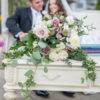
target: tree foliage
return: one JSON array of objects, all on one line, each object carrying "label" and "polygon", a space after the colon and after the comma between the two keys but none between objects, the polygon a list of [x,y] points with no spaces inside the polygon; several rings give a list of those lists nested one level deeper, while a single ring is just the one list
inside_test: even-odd
[{"label": "tree foliage", "polygon": [[96,8],[96,10],[100,10],[100,0],[98,0]]}]

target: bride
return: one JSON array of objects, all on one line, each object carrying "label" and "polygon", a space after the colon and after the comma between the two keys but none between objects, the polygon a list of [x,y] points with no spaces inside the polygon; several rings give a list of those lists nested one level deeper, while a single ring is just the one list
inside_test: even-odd
[{"label": "bride", "polygon": [[48,0],[47,4],[46,5],[45,11],[50,15],[51,14],[55,14],[61,12],[63,12],[63,15],[66,16],[73,16],[72,13],[72,12],[66,0]]},{"label": "bride", "polygon": [[[63,15],[66,16],[72,16],[76,19],[79,19],[75,16],[74,15],[69,5],[68,4],[67,0],[48,0],[47,4],[46,5],[45,11],[50,15],[50,14],[54,14],[58,13],[59,14],[61,12],[63,12]],[[89,32],[88,31],[88,35],[81,36],[80,39],[80,44],[100,44],[100,31],[96,30],[94,30]]]}]

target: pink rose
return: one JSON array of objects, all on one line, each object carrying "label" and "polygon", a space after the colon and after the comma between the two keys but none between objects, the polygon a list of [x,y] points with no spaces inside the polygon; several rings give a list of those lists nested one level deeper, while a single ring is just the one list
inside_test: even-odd
[{"label": "pink rose", "polygon": [[56,16],[54,19],[53,17],[53,22],[54,26],[58,26],[59,24],[59,20]]},{"label": "pink rose", "polygon": [[60,21],[63,21],[64,20],[64,16],[60,16]]},{"label": "pink rose", "polygon": [[56,35],[57,39],[61,39],[62,37],[62,35],[60,34],[58,34]]},{"label": "pink rose", "polygon": [[56,30],[56,31],[60,33],[61,31],[59,24],[59,20],[56,16],[54,19],[53,17],[53,23]]}]

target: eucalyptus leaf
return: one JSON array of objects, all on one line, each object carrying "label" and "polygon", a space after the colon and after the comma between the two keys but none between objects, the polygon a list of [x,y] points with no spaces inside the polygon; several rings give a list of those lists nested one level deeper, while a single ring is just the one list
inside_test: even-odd
[{"label": "eucalyptus leaf", "polygon": [[49,59],[45,58],[44,57],[43,61],[48,64],[49,63]]},{"label": "eucalyptus leaf", "polygon": [[21,87],[23,87],[23,83],[22,82],[18,82],[18,85]]},{"label": "eucalyptus leaf", "polygon": [[11,65],[12,67],[16,67],[18,65],[18,61],[15,59],[14,59]]},{"label": "eucalyptus leaf", "polygon": [[33,55],[34,58],[40,60],[41,58],[40,52],[34,52]]},{"label": "eucalyptus leaf", "polygon": [[5,68],[7,65],[4,63],[2,63],[2,67]]},{"label": "eucalyptus leaf", "polygon": [[48,70],[47,66],[44,66],[44,72],[47,73],[48,71]]},{"label": "eucalyptus leaf", "polygon": [[28,35],[24,35],[26,36],[22,37],[22,41],[28,41],[29,37]]},{"label": "eucalyptus leaf", "polygon": [[84,78],[82,76],[81,81],[82,85],[84,82]]},{"label": "eucalyptus leaf", "polygon": [[32,55],[30,61],[35,65],[37,65],[41,63],[41,60],[35,59]]},{"label": "eucalyptus leaf", "polygon": [[25,73],[26,78],[27,77],[31,77],[32,76],[34,72],[31,70],[29,70],[29,71]]},{"label": "eucalyptus leaf", "polygon": [[38,44],[41,48],[46,48],[47,44],[41,40],[40,40]]},{"label": "eucalyptus leaf", "polygon": [[81,19],[79,22],[78,20],[78,25],[81,26],[82,26],[83,22]]},{"label": "eucalyptus leaf", "polygon": [[35,81],[31,82],[31,86],[35,86],[37,84],[34,82]]}]

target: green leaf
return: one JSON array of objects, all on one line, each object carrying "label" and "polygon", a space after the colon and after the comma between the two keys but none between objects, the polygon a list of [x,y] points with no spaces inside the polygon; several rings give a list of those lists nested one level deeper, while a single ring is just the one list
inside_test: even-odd
[{"label": "green leaf", "polygon": [[83,23],[83,21],[81,19],[79,22],[78,20],[78,24],[80,27]]},{"label": "green leaf", "polygon": [[80,36],[85,35],[89,35],[83,31],[79,31],[81,32],[78,32],[79,37]]},{"label": "green leaf", "polygon": [[49,63],[49,59],[45,57],[43,60],[44,62],[48,64]]},{"label": "green leaf", "polygon": [[31,82],[31,86],[35,86],[37,84],[34,82],[35,81]]},{"label": "green leaf", "polygon": [[40,52],[34,52],[33,55],[34,58],[38,60],[42,59],[41,58]]},{"label": "green leaf", "polygon": [[21,87],[23,87],[23,83],[22,82],[18,82],[18,85]]},{"label": "green leaf", "polygon": [[47,44],[41,40],[40,40],[38,44],[41,48],[46,48]]},{"label": "green leaf", "polygon": [[35,59],[32,55],[30,61],[35,65],[37,65],[41,63],[41,60]]},{"label": "green leaf", "polygon": [[32,76],[34,72],[31,70],[29,70],[29,71],[25,73],[26,78],[27,77],[31,77]]},{"label": "green leaf", "polygon": [[28,35],[24,35],[26,36],[22,37],[22,41],[28,41],[29,37]]},{"label": "green leaf", "polygon": [[81,78],[81,82],[83,85],[84,81],[84,78],[82,76]]},{"label": "green leaf", "polygon": [[4,63],[2,63],[2,67],[5,68],[7,65]]},{"label": "green leaf", "polygon": [[15,59],[14,59],[11,65],[12,67],[16,67],[18,65],[18,61]]},{"label": "green leaf", "polygon": [[44,72],[47,73],[48,71],[48,70],[47,66],[44,66]]}]

